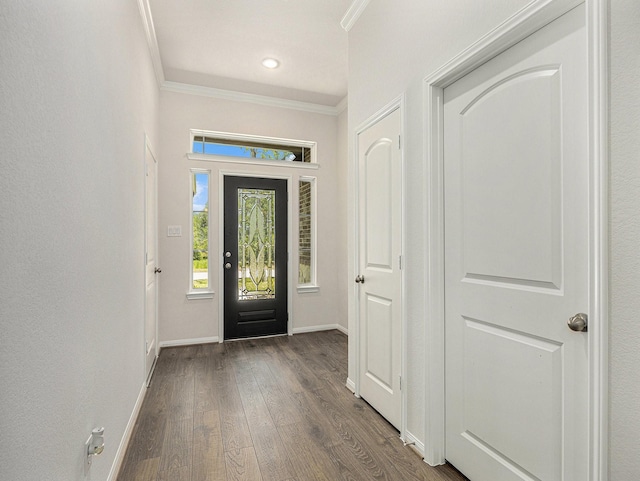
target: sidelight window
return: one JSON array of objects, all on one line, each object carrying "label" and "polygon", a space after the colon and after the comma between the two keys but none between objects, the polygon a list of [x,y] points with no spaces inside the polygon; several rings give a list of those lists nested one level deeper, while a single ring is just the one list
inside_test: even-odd
[{"label": "sidelight window", "polygon": [[191,223],[192,256],[191,263],[191,291],[210,291],[209,246],[209,196],[210,176],[209,171],[204,171],[193,169],[191,171],[191,204],[192,208]]},{"label": "sidelight window", "polygon": [[316,237],[315,216],[315,187],[316,179],[313,177],[300,177],[299,182],[299,209],[298,214],[299,218],[298,261],[298,289],[300,292],[317,290],[316,283]]}]

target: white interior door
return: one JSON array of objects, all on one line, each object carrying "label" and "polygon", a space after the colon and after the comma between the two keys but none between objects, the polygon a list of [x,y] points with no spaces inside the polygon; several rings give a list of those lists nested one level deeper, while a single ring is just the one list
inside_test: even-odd
[{"label": "white interior door", "polygon": [[400,269],[402,204],[401,199],[402,176],[400,146],[400,134],[401,124],[400,109],[396,109],[358,135],[359,219],[359,273],[356,282],[363,280],[359,285],[359,323],[360,327],[359,348],[359,394],[399,430],[401,428],[402,400],[400,393],[402,317],[402,278]]},{"label": "white interior door", "polygon": [[157,355],[157,273],[159,273],[157,255],[157,162],[148,145],[146,145],[145,152],[145,279],[145,374],[149,383]]},{"label": "white interior door", "polygon": [[446,417],[446,458],[474,481],[546,480],[581,481],[587,480],[588,426],[587,333],[570,331],[566,320],[578,312],[588,312],[588,174],[586,34],[583,4],[452,84],[444,93]]}]

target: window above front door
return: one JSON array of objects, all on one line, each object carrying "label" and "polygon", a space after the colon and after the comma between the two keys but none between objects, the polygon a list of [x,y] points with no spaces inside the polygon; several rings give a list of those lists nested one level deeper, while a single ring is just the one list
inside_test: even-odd
[{"label": "window above front door", "polygon": [[288,167],[317,168],[316,157],[316,142],[229,133],[197,130],[191,129],[190,134],[190,148],[187,157],[191,160],[205,160],[210,161],[261,164]]}]

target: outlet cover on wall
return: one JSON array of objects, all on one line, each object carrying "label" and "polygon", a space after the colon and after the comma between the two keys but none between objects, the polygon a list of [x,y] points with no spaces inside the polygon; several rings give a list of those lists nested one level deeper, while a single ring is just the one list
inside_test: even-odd
[{"label": "outlet cover on wall", "polygon": [[181,225],[169,225],[167,229],[167,236],[170,237],[178,237],[182,236],[181,227]]}]

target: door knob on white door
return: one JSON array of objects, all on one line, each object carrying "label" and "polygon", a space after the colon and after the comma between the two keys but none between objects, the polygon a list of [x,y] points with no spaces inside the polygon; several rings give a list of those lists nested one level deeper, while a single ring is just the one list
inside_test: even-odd
[{"label": "door knob on white door", "polygon": [[582,313],[578,313],[570,318],[568,321],[568,327],[572,330],[578,332],[586,332],[588,329],[588,318],[587,314]]}]

